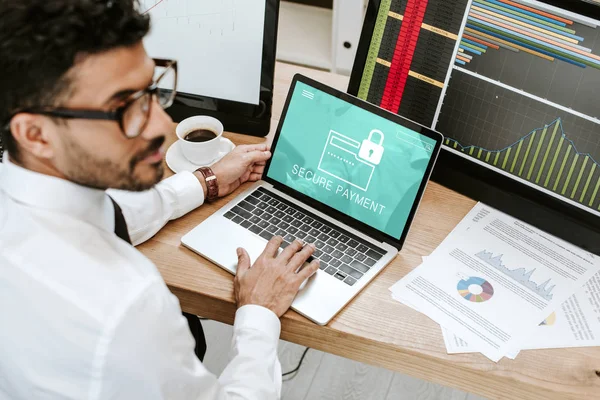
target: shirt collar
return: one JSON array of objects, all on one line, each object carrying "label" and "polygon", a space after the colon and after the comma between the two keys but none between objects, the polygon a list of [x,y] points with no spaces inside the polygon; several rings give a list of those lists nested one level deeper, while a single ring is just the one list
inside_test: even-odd
[{"label": "shirt collar", "polygon": [[9,197],[18,202],[32,207],[69,215],[80,220],[85,221],[110,232],[114,232],[115,222],[114,209],[110,199],[103,190],[88,188],[60,178],[54,177],[28,170],[10,162],[8,155],[5,151],[0,168],[0,190],[4,191]]}]

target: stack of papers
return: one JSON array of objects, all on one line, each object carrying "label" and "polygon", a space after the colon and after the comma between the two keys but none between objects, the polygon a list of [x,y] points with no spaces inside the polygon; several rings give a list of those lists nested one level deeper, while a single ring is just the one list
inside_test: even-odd
[{"label": "stack of papers", "polygon": [[429,257],[424,257],[424,262],[390,288],[394,299],[428,316],[441,326],[448,353],[480,352],[497,363],[502,357],[515,358],[521,349],[593,346],[600,346],[600,258],[592,254],[483,204],[479,203],[472,210]]}]

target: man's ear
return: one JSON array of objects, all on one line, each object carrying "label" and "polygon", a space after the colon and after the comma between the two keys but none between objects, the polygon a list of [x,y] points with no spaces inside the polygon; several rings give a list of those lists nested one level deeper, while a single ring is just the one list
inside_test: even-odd
[{"label": "man's ear", "polygon": [[55,124],[48,118],[40,115],[25,113],[18,113],[10,120],[10,129],[13,137],[16,142],[20,152],[28,153],[42,159],[51,159],[54,155],[54,150],[49,140],[52,131],[56,129]]}]

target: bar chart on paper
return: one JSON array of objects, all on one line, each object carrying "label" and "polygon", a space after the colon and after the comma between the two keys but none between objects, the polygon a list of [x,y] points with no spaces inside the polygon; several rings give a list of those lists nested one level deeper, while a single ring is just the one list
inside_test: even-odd
[{"label": "bar chart on paper", "polygon": [[149,54],[156,58],[172,58],[178,60],[179,74],[179,91],[182,92],[254,104],[259,103],[265,10],[265,0],[142,0],[140,5],[142,10],[150,16],[152,21],[152,30],[144,42]]}]

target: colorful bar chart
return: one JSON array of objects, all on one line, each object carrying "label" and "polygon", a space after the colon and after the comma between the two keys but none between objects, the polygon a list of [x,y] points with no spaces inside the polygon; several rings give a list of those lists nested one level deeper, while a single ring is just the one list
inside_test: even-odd
[{"label": "colorful bar chart", "polygon": [[455,64],[463,66],[470,63],[472,59],[465,59],[461,53],[465,52],[477,56],[483,56],[489,51],[504,49],[516,52],[525,52],[551,62],[556,60],[569,63],[581,68],[590,67],[600,69],[600,56],[592,53],[592,49],[584,45],[585,38],[577,35],[577,31],[571,28],[573,21],[520,3],[508,0],[475,0],[468,12],[467,21],[460,44],[462,51],[455,56]]}]

